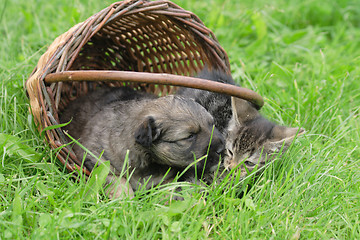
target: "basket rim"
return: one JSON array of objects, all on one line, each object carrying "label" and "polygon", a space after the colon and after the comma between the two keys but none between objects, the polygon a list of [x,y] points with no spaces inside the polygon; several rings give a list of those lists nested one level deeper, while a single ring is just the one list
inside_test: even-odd
[{"label": "basket rim", "polygon": [[184,76],[172,74],[164,73],[135,72],[131,71],[118,71],[96,70],[83,70],[79,71],[67,71],[48,74],[45,78],[45,82],[49,84],[58,82],[81,81],[100,81],[104,82],[108,81],[131,82],[178,86],[199,89],[228,95],[246,100],[252,103],[259,109],[264,105],[264,100],[260,95],[250,89],[230,84],[218,82],[201,78]]}]

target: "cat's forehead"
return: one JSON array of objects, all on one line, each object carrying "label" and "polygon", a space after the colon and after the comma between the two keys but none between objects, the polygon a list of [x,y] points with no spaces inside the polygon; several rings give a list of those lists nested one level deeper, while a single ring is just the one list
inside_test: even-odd
[{"label": "cat's forehead", "polygon": [[245,151],[256,148],[260,148],[269,138],[270,140],[272,130],[275,125],[268,121],[263,121],[263,119],[259,119],[254,121],[250,124],[242,126],[238,126],[238,127],[231,135],[229,140],[233,142],[233,147],[238,151]]},{"label": "cat's forehead", "polygon": [[263,137],[254,135],[251,131],[246,131],[249,129],[241,129],[244,131],[241,131],[240,128],[237,134],[236,134],[232,140],[232,144],[235,151],[247,151],[247,150],[258,146],[262,142],[261,140],[262,138]]},{"label": "cat's forehead", "polygon": [[240,135],[241,138],[251,138],[260,140],[260,138],[264,138],[267,139],[271,138],[271,135],[275,124],[264,118],[264,117],[260,116],[252,121],[245,124],[239,127],[238,130],[237,135]]}]

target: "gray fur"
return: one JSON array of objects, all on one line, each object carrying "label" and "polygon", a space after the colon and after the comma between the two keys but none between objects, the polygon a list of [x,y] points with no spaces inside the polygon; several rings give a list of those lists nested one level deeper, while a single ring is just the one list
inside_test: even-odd
[{"label": "gray fur", "polygon": [[[91,117],[79,132],[79,142],[98,157],[105,150],[102,156],[102,160],[109,160],[114,174],[108,176],[108,182],[112,184],[117,181],[117,177],[122,171],[126,153],[129,149],[129,172],[134,172],[129,181],[131,188],[124,186],[124,179],[120,179],[120,187],[114,189],[108,194],[118,197],[122,194],[122,188],[131,193],[136,190],[148,180],[147,188],[173,178],[178,172],[194,163],[195,159],[208,154],[207,158],[197,162],[196,167],[198,171],[209,169],[218,164],[220,155],[224,149],[224,140],[221,133],[215,128],[213,129],[214,121],[212,117],[203,107],[192,100],[177,96],[169,96],[157,98],[143,96],[136,99],[123,101],[119,100],[106,104],[99,109],[90,112]],[[85,165],[91,169],[95,164],[97,160],[88,153],[85,160]],[[83,156],[84,150],[75,144],[74,149],[77,156]],[[162,179],[168,171],[166,178]],[[209,144],[210,148],[208,153]]]},{"label": "gray fur", "polygon": [[111,88],[109,87],[102,87],[84,96],[78,98],[74,101],[72,101],[60,116],[60,122],[63,123],[72,122],[66,126],[62,129],[69,131],[74,138],[78,139],[80,136],[84,127],[87,123],[88,120],[98,112],[105,106],[113,102],[147,98],[153,99],[157,97],[153,94],[137,91],[136,91],[128,87]]},{"label": "gray fur", "polygon": [[226,144],[227,154],[224,159],[224,167],[227,169],[231,169],[236,167],[240,164],[241,177],[245,177],[248,172],[252,172],[255,168],[259,169],[272,160],[274,156],[281,151],[285,152],[293,140],[297,133],[300,135],[304,133],[303,129],[280,126],[266,119],[248,102],[244,100],[236,98],[232,98],[232,104],[234,115],[229,123]]},{"label": "gray fur", "polygon": [[[177,92],[177,94],[194,100],[204,107],[210,114],[214,117],[215,125],[219,130],[220,132],[225,133],[229,122],[232,116],[231,104],[231,100],[230,96],[202,90],[189,88],[180,88]],[[223,83],[226,83],[234,85],[235,83],[231,76],[226,74],[219,70],[215,70],[209,71],[206,69],[199,73],[197,77]]]}]

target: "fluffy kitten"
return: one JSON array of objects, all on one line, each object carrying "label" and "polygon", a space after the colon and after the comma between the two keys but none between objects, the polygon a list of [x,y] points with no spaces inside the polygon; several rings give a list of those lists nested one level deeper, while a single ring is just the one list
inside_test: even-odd
[{"label": "fluffy kitten", "polygon": [[[304,133],[304,129],[286,127],[278,125],[261,116],[255,106],[250,102],[223,94],[220,94],[202,90],[187,88],[180,88],[177,94],[191,98],[203,106],[214,117],[215,125],[225,136],[227,154],[221,167],[229,170],[239,166],[241,177],[243,177],[255,169],[259,169],[272,160],[275,153],[280,151],[284,152],[297,134],[299,135]],[[231,76],[219,70],[209,70],[206,68],[197,76],[200,78],[231,84],[235,84]]]},{"label": "fluffy kitten", "polygon": [[234,114],[231,119],[228,125],[226,143],[227,154],[224,159],[224,167],[227,169],[231,169],[235,167],[239,164],[244,164],[240,166],[241,173],[241,177],[245,177],[248,172],[252,172],[255,168],[259,169],[272,160],[275,155],[281,151],[284,152],[289,146],[297,134],[299,135],[304,133],[304,129],[293,128],[277,125],[263,117],[249,102],[238,98],[232,98],[232,109]]}]

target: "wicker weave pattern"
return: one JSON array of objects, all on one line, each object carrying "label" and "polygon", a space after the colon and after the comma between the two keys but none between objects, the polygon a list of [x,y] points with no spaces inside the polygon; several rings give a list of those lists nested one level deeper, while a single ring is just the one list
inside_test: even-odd
[{"label": "wicker weave pattern", "polygon": [[[169,73],[188,76],[200,71],[205,64],[230,72],[230,67],[227,55],[212,32],[204,26],[201,20],[195,15],[168,1],[128,0],[117,2],[97,13],[85,21],[74,26],[55,40],[41,58],[26,83],[26,88],[30,101],[31,109],[35,120],[40,130],[59,123],[58,113],[72,100],[103,84],[114,86],[124,85],[119,82],[63,82],[47,84],[43,81],[48,74],[67,71],[96,70],[109,70],[160,73]],[[69,171],[80,169],[81,163],[65,146],[59,151],[58,158],[66,166]],[[143,91],[148,91],[164,95],[172,92],[175,87],[149,84],[130,83],[131,86]],[[64,143],[63,133],[58,129],[47,129],[46,134],[47,140],[52,148],[62,147]],[[87,170],[83,169],[87,174]]]}]

